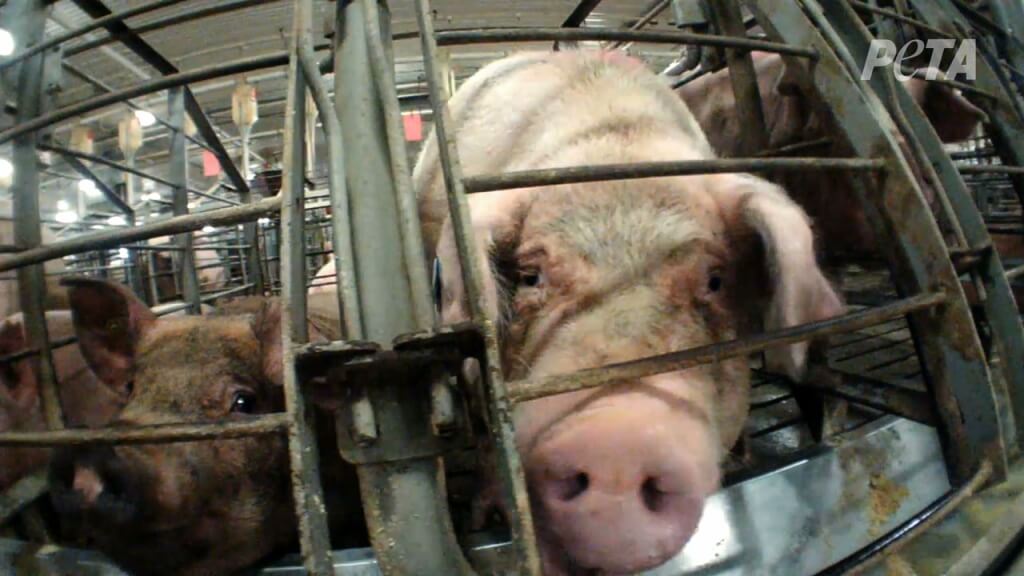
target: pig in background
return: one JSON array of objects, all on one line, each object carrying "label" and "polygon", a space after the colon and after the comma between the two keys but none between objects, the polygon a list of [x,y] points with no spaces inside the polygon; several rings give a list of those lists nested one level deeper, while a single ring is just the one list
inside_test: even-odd
[{"label": "pig in background", "polygon": [[[285,435],[281,434],[230,440],[69,448],[56,452],[50,467],[52,499],[63,520],[77,527],[81,536],[131,573],[139,576],[220,575],[234,573],[294,544],[296,531]],[[244,421],[254,415],[283,411],[281,328],[281,303],[275,298],[251,297],[225,302],[209,315],[159,319],[125,286],[97,280],[77,279],[68,281],[73,322],[82,356],[104,386],[127,393],[125,404],[110,425],[145,425],[216,420]],[[366,543],[354,469],[341,461],[334,443],[333,418],[320,417],[321,465],[334,542],[343,548]],[[334,299],[310,297],[311,340],[324,340],[338,323]]]},{"label": "pig in background", "polygon": [[[855,155],[852,149],[842,138],[842,133],[827,107],[798,66],[789,66],[779,54],[752,52],[770,149],[826,138],[833,139],[827,146],[799,152],[801,156],[850,157]],[[785,172],[774,178],[809,215],[820,237],[827,260],[836,263],[877,259],[878,252],[873,230],[853,186],[850,172],[839,171]],[[691,110],[716,152],[725,157],[740,155],[740,135],[746,127],[741,126],[728,68],[696,79],[679,88],[677,93]],[[985,118],[985,114],[948,86],[914,78],[902,83],[925,113],[943,142],[950,143],[965,140]],[[927,178],[901,137],[901,147],[929,205],[937,212],[936,189],[938,185]]]},{"label": "pig in background", "polygon": [[[44,265],[44,272],[51,275],[46,276],[47,294],[44,309],[61,309],[67,307],[65,290],[59,285],[60,277],[52,275],[66,270],[63,260],[58,259],[47,261]],[[0,274],[0,318],[6,318],[21,311],[16,274],[13,270]],[[15,245],[13,220],[0,220],[0,245]],[[56,236],[45,224],[41,229],[43,245],[57,242]],[[10,201],[0,202],[0,212],[4,206],[10,206]]]},{"label": "pig in background", "polygon": [[[201,249],[194,250],[194,259],[197,270],[197,278],[201,292],[211,292],[225,287],[228,280],[227,271],[223,265],[214,265],[222,261],[216,249]],[[182,295],[176,286],[173,273],[175,269],[174,262],[171,255],[175,252],[151,252],[149,256],[153,262],[154,281],[157,292],[156,296],[160,302],[166,302],[173,299],[181,299]],[[164,246],[172,243],[172,239],[166,236],[151,239],[148,243],[152,246]]]},{"label": "pig in background", "polygon": [[[762,327],[782,328],[839,314],[840,302],[818,267],[808,217],[778,186],[743,173],[602,182],[488,192],[469,197],[478,258],[485,277],[488,316],[498,325],[505,375],[510,380],[562,374],[735,338]],[[720,459],[738,439],[748,411],[749,371],[747,358],[735,358],[715,364],[638,379],[607,387],[548,397],[518,405],[515,415],[516,439],[526,472],[546,574],[627,574],[659,565],[679,552],[696,529],[706,498],[718,488]],[[569,166],[714,158],[713,150],[690,111],[677,96],[641,64],[618,53],[523,53],[489,64],[460,87],[449,103],[461,162],[466,176]],[[441,314],[446,324],[469,317],[438,161],[436,136],[430,135],[414,171],[428,256],[440,259],[442,274]],[[771,350],[772,363],[798,379],[803,373],[807,343]]]}]

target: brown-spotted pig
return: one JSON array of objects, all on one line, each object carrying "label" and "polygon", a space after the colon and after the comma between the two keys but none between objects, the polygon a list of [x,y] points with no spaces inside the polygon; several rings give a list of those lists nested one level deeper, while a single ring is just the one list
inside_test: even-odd
[{"label": "brown-spotted pig", "polygon": [[[799,68],[788,66],[782,56],[754,51],[753,56],[767,132],[768,148],[772,149],[829,138],[829,143],[798,153],[826,157],[850,157],[854,154],[824,102]],[[777,181],[809,214],[820,237],[826,257],[833,263],[876,260],[878,255],[874,232],[853,186],[850,173],[841,171],[815,171],[800,173],[788,171],[779,175]],[[729,70],[725,69],[696,79],[680,87],[677,92],[691,110],[717,153],[725,157],[742,155],[740,135],[748,128],[742,126],[731,84]],[[922,109],[943,142],[957,142],[968,138],[985,117],[984,113],[947,85],[912,78],[902,84]],[[936,211],[937,205],[935,187],[909,151],[907,144],[900,138],[901,147],[929,205]]]},{"label": "brown-spotted pig", "polygon": [[[505,377],[511,380],[564,374],[731,339],[749,333],[758,324],[777,329],[839,314],[841,304],[816,263],[811,229],[806,215],[778,186],[743,173],[584,183],[473,194],[469,199],[479,264],[484,272],[487,314],[498,327]],[[696,529],[705,499],[719,487],[720,461],[739,436],[749,408],[749,371],[747,358],[732,358],[718,363],[531,401],[515,407],[516,438],[531,495],[546,574],[579,573],[627,574],[653,567],[678,553]],[[616,54],[570,51],[554,53],[523,53],[489,64],[463,84],[449,102],[462,167],[467,176],[586,165],[712,159],[713,151],[686,105],[641,63]],[[436,136],[430,135],[414,172],[428,255],[439,259],[442,279],[440,304],[444,322],[464,321],[469,314],[442,183]],[[773,360],[795,378],[803,373],[807,343],[772,350]]]},{"label": "brown-spotted pig", "polygon": [[[79,524],[93,544],[135,575],[224,575],[243,569],[294,542],[296,531],[285,435],[280,434],[239,439],[67,449],[57,453],[51,465],[51,487],[55,506],[70,523]],[[281,323],[281,306],[279,300],[252,296],[225,304],[209,315],[159,319],[125,286],[87,278],[68,281],[74,325],[85,361],[107,386],[131,391],[127,403],[112,425],[152,425],[179,422],[244,421],[257,415],[283,410]],[[333,534],[342,546],[360,542],[362,518],[357,499],[345,499],[328,492]],[[331,443],[333,434],[324,433],[322,466],[328,487],[359,494],[353,470],[342,463]],[[311,337],[320,340],[331,334],[330,322],[311,322]],[[329,427],[334,419],[320,418],[319,422]]]}]

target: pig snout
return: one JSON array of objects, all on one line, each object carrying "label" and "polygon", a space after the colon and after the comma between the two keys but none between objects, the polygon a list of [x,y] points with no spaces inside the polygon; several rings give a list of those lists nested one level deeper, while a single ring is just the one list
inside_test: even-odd
[{"label": "pig snout", "polygon": [[80,517],[85,517],[111,525],[127,525],[138,519],[141,506],[140,480],[123,459],[110,447],[63,449],[56,454],[51,462],[50,477],[51,494],[56,508],[60,513]]},{"label": "pig snout", "polygon": [[678,553],[696,530],[706,498],[717,488],[719,479],[717,452],[708,420],[686,405],[640,393],[610,396],[560,420],[535,441],[525,458],[533,498],[540,512],[543,548],[545,539],[569,556],[568,564],[586,570],[597,570],[604,574],[627,574],[660,565]]}]

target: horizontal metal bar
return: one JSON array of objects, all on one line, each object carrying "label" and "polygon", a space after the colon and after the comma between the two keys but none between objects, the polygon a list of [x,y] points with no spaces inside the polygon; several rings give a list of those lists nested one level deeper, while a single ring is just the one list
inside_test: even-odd
[{"label": "horizontal metal bar", "polygon": [[18,136],[29,133],[65,120],[140,96],[201,81],[273,67],[286,65],[288,61],[288,52],[276,52],[271,54],[224,63],[164,76],[120,90],[101,95],[63,107],[0,132],[0,143],[5,143]]},{"label": "horizontal metal bar", "polygon": [[111,23],[180,3],[184,0],[158,0],[93,20],[82,26],[57,35],[32,46],[14,57],[0,63],[0,70],[3,70],[34,55],[67,41],[78,37]]},{"label": "horizontal metal bar", "polygon": [[899,300],[890,304],[829,319],[784,329],[771,331],[748,338],[720,342],[689,349],[596,368],[587,369],[564,375],[554,375],[509,382],[509,397],[515,404],[547,396],[602,386],[630,379],[636,379],[666,372],[680,370],[764,350],[771,347],[799,342],[814,338],[866,328],[912,312],[936,306],[947,300],[943,292],[919,295]]},{"label": "horizontal metal bar", "polygon": [[956,38],[953,35],[940,29],[934,27],[922,21],[906,16],[895,11],[877,7],[858,0],[848,0],[848,4],[859,11],[872,13],[883,16],[908,24],[921,30],[927,31],[941,38]]},{"label": "horizontal metal bar", "polygon": [[221,226],[246,222],[279,211],[281,204],[280,195],[249,204],[184,215],[157,222],[129,228],[99,231],[25,251],[0,259],[0,272],[6,271],[63,257],[67,255],[114,247],[123,243],[188,232],[198,230],[206,225]]},{"label": "horizontal metal bar", "polygon": [[833,139],[826,137],[816,139],[798,142],[773,149],[766,150],[755,155],[759,157],[771,157],[780,156],[798,151],[802,151],[829,146],[833,145]]},{"label": "horizontal metal bar", "polygon": [[997,173],[1002,174],[1024,174],[1024,167],[1020,166],[981,164],[957,164],[956,166],[961,174]]},{"label": "horizontal metal bar", "polygon": [[1020,265],[1013,268],[1007,269],[1005,273],[1007,279],[1014,279],[1024,274],[1024,265]]},{"label": "horizontal metal bar", "polygon": [[206,440],[239,438],[278,433],[286,430],[289,420],[285,413],[273,413],[238,422],[225,422],[198,424],[194,423],[179,423],[144,426],[98,428],[94,429],[70,429],[33,432],[10,432],[0,433],[0,446],[17,447],[43,447],[94,444],[151,444]]},{"label": "horizontal metal bar", "polygon": [[467,194],[507,189],[538,186],[547,186],[586,182],[721,173],[750,172],[774,170],[797,171],[824,170],[879,170],[884,168],[884,161],[877,159],[849,158],[813,158],[796,157],[792,158],[723,158],[667,162],[657,162],[584,166],[550,169],[520,171],[501,174],[469,177],[463,180]]},{"label": "horizontal metal bar", "polygon": [[974,93],[995,100],[1004,100],[1004,97],[994,94],[970,84],[953,80],[946,78],[928,78],[928,72],[924,69],[914,69],[900,66],[903,74],[911,76],[922,81],[946,85],[968,93]]},{"label": "horizontal metal bar", "polygon": [[815,389],[825,394],[844,399],[854,403],[931,426],[936,426],[938,420],[936,416],[933,403],[926,392],[908,389],[877,378],[873,378],[840,369],[825,368],[824,370],[814,370],[808,379],[807,387]]},{"label": "horizontal metal bar", "polygon": [[650,43],[684,44],[755,50],[817,59],[818,53],[810,48],[786,45],[782,43],[727,36],[682,32],[662,32],[591,28],[495,28],[436,32],[436,39],[439,46],[491,43],[548,41],[570,42],[589,41],[618,41]]},{"label": "horizontal metal bar", "polygon": [[[185,12],[136,26],[132,26],[132,30],[135,34],[140,35],[172,26],[221,14],[278,1],[279,0],[238,0],[238,1],[219,4],[196,10]],[[104,37],[82,43],[66,48],[64,52],[66,58],[113,42],[117,40],[112,34]]]}]

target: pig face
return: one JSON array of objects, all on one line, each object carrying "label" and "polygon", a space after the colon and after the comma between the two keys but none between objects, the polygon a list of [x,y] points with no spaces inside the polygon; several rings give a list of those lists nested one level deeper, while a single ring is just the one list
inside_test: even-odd
[{"label": "pig face", "polygon": [[[506,377],[516,379],[567,373],[735,338],[762,323],[776,329],[837,314],[840,303],[815,264],[810,228],[804,214],[777,187],[750,176],[718,175],[497,192],[470,196],[480,264],[485,271],[489,312],[499,326]],[[516,439],[527,474],[547,574],[573,573],[579,569],[624,575],[660,564],[678,552],[696,529],[706,497],[718,488],[720,457],[738,438],[748,410],[748,371],[746,358],[735,358],[704,366],[527,402],[515,409]],[[445,223],[437,252],[443,274],[442,311],[446,323],[468,318],[451,226]],[[806,346],[800,345],[771,351],[774,364],[794,377],[800,377]]]},{"label": "pig face", "polygon": [[[82,524],[99,548],[135,574],[226,574],[252,563],[291,538],[294,530],[285,439],[279,435],[254,438],[180,443],[74,448],[57,453],[51,466],[52,493],[58,510]],[[262,300],[250,307],[248,316],[157,318],[122,285],[84,279],[69,281],[74,323],[84,357],[98,377],[111,387],[127,389],[130,398],[113,425],[141,425],[218,420],[239,421],[282,408],[279,304]]]}]

